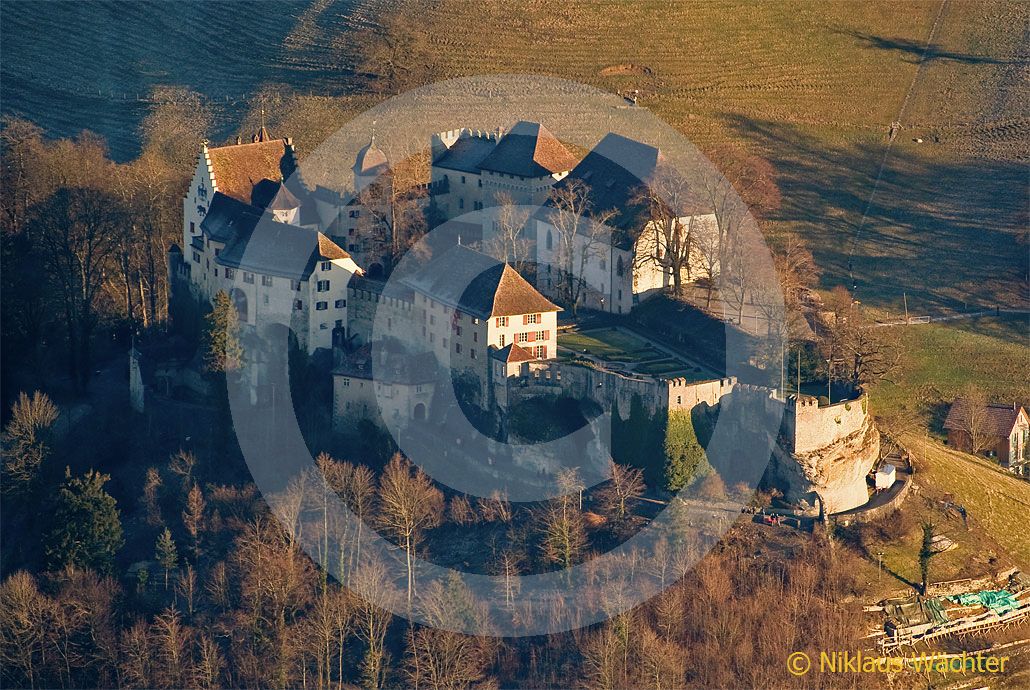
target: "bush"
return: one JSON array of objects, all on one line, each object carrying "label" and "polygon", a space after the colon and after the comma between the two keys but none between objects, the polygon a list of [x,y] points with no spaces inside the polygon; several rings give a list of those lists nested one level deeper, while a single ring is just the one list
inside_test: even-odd
[{"label": "bush", "polygon": [[725,499],[727,494],[725,483],[721,477],[717,472],[711,471],[698,483],[697,490],[697,494],[699,497],[711,500],[718,500]]}]

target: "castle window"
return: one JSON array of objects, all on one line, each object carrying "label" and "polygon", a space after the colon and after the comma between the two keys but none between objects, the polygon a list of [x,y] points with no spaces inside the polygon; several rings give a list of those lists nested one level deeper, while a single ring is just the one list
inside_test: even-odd
[{"label": "castle window", "polygon": [[461,336],[462,334],[462,328],[459,326],[455,326],[455,332],[457,336]]},{"label": "castle window", "polygon": [[478,187],[482,188],[483,184],[482,183],[482,179],[478,180]]},{"label": "castle window", "polygon": [[523,316],[524,324],[537,324],[541,322],[541,314],[528,314]]},{"label": "castle window", "polygon": [[676,402],[678,403],[676,404],[682,404],[682,396],[677,396]]},{"label": "castle window", "polygon": [[328,324],[326,323],[321,323],[319,327],[321,331],[322,330],[328,330]]},{"label": "castle window", "polygon": [[552,230],[548,229],[546,237],[546,247],[549,251],[553,249],[553,241]]},{"label": "castle window", "polygon": [[234,279],[235,273],[234,269],[229,268],[225,268],[225,278],[230,280]]},{"label": "castle window", "polygon": [[455,343],[455,352],[459,354],[461,353],[461,343]]},{"label": "castle window", "polygon": [[217,258],[220,254],[221,248],[216,248],[214,252],[214,254]]},{"label": "castle window", "polygon": [[329,271],[331,270],[333,265],[331,261],[322,261],[321,264],[321,270],[324,271]]},{"label": "castle window", "polygon": [[352,218],[358,218],[359,216],[359,210],[355,209],[351,209],[349,213],[349,217]]},{"label": "castle window", "polygon": [[195,251],[192,252],[193,261],[197,263],[201,262],[200,261],[200,256],[199,252]]},{"label": "castle window", "polygon": [[470,348],[470,358],[472,359],[476,359],[476,351],[474,348]]},{"label": "castle window", "polygon": [[295,300],[294,303],[294,309],[298,311],[303,310],[303,301],[301,300]]},{"label": "castle window", "polygon": [[329,291],[330,287],[330,281],[326,280],[317,281],[317,292],[324,292]]},{"label": "castle window", "polygon": [[518,333],[517,336],[517,343],[527,343],[529,339],[529,333]]},{"label": "castle window", "polygon": [[496,327],[507,327],[509,324],[509,317],[505,316],[496,318]]},{"label": "castle window", "polygon": [[346,300],[344,299],[339,299],[334,301],[334,307],[338,309],[347,307],[346,306]]},{"label": "castle window", "polygon": [[466,176],[462,175],[461,178],[461,182],[462,184],[466,184]]},{"label": "castle window", "polygon": [[273,287],[273,277],[265,275],[266,276],[262,276],[262,285],[266,287]]},{"label": "castle window", "polygon": [[624,266],[623,259],[620,255],[617,260],[616,271],[617,275],[621,277],[624,275]]},{"label": "castle window", "polygon": [[501,333],[499,337],[499,346],[503,348],[505,345],[505,341],[506,339],[505,334]]},{"label": "castle window", "polygon": [[547,345],[539,345],[534,348],[534,354],[537,358],[546,359],[547,357]]},{"label": "castle window", "polygon": [[190,221],[190,232],[191,234],[195,234],[195,222]]},{"label": "castle window", "polygon": [[351,386],[350,385],[350,379],[348,378],[342,378],[341,381],[342,386],[347,387]]},{"label": "castle window", "polygon": [[478,333],[477,331],[473,331],[473,340],[474,342],[478,342]]},{"label": "castle window", "polygon": [[536,337],[537,340],[547,340],[548,338],[549,332],[545,330],[546,331],[541,331],[537,332]]},{"label": "castle window", "polygon": [[320,302],[316,302],[316,311],[323,311],[328,309],[328,303],[325,301],[318,301]]},{"label": "castle window", "polygon": [[249,284],[254,284],[254,273],[244,272],[243,275],[243,282]]},{"label": "castle window", "polygon": [[461,198],[459,200],[459,209],[464,209],[464,200],[465,199]]}]

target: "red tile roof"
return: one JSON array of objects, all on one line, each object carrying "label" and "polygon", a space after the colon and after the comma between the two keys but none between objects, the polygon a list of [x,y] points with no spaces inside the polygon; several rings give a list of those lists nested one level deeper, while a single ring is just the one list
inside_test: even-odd
[{"label": "red tile roof", "polygon": [[252,194],[255,186],[265,180],[277,183],[293,174],[295,166],[292,149],[284,138],[244,144],[236,144],[208,149],[208,156],[211,163],[217,190],[228,196],[248,204],[252,203]]},{"label": "red tile roof", "polygon": [[[1021,415],[1026,415],[1024,410],[1019,404],[987,404],[984,417],[985,432],[991,436],[1000,437],[1008,437],[1011,433]],[[954,401],[944,423],[944,429],[965,430],[968,426],[968,420],[973,404],[971,400],[959,397]]]}]

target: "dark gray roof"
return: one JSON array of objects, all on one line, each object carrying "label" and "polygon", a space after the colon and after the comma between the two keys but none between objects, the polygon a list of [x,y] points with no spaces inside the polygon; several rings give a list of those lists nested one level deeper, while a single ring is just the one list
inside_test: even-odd
[{"label": "dark gray roof", "polygon": [[636,200],[645,181],[651,178],[662,159],[660,150],[649,145],[609,132],[569,174],[556,184],[554,188],[562,188],[579,179],[589,188],[590,209],[595,212],[614,210],[616,214],[606,224],[623,232],[617,234],[616,245],[625,248],[632,245],[635,233],[646,223],[647,211],[646,204]]},{"label": "dark gray roof", "polygon": [[404,284],[442,303],[481,318],[556,311],[561,310],[541,294],[511,267],[477,251],[457,244],[410,275],[400,279]]},{"label": "dark gray roof", "polygon": [[350,256],[318,231],[278,222],[265,215],[255,226],[240,231],[215,260],[219,265],[267,275],[283,277],[296,280],[305,280],[311,275],[318,261],[343,258]]},{"label": "dark gray roof", "polygon": [[480,169],[480,164],[494,149],[497,145],[496,140],[481,137],[465,135],[461,137],[445,152],[433,162],[435,166],[463,172],[478,173]]},{"label": "dark gray roof", "polygon": [[536,178],[545,177],[554,173],[571,170],[576,163],[576,159],[571,152],[554,137],[543,125],[534,122],[520,121],[507,133],[479,165],[480,169],[527,178]]},{"label": "dark gray roof", "polygon": [[200,226],[201,232],[215,242],[228,243],[240,232],[250,232],[260,219],[262,213],[260,209],[219,192],[215,192],[205,217]]},{"label": "dark gray roof", "polygon": [[435,382],[438,377],[438,366],[434,353],[430,351],[411,354],[399,352],[383,352],[378,348],[374,358],[371,346],[366,345],[355,352],[342,358],[333,371],[334,375],[344,376],[369,380],[374,380],[378,383],[410,385]]},{"label": "dark gray roof", "polygon": [[410,302],[413,301],[413,292],[411,288],[401,284],[397,281],[388,282],[356,275],[349,280],[348,289],[359,290],[363,290],[378,294],[382,294],[392,298]]}]

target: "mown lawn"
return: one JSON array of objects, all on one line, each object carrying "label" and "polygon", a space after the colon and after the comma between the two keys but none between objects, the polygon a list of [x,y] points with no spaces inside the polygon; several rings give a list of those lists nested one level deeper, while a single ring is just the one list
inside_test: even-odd
[{"label": "mown lawn", "polygon": [[936,432],[940,433],[939,422],[947,404],[968,385],[973,383],[983,388],[992,400],[1000,402],[1030,402],[1030,323],[1026,316],[1002,316],[902,327],[901,338],[904,354],[900,371],[874,386],[871,392],[874,414],[888,416],[905,409],[913,411]]},{"label": "mown lawn", "polygon": [[658,352],[647,342],[627,332],[612,328],[580,332],[566,333],[558,335],[558,344],[563,347],[569,348],[579,353],[585,351],[589,354],[610,360],[615,359],[622,361],[642,361],[660,356]]}]

